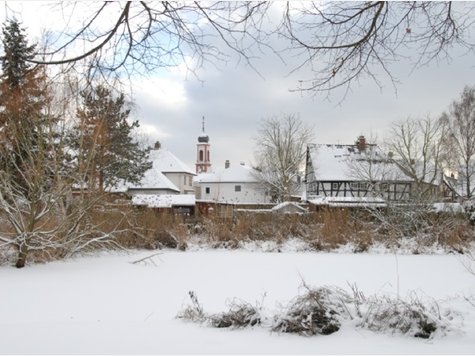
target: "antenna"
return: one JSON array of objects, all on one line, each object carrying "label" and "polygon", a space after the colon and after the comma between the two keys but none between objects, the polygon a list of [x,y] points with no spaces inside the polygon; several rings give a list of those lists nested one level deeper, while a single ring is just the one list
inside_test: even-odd
[{"label": "antenna", "polygon": [[205,133],[205,118],[203,114],[202,119],[202,132]]}]

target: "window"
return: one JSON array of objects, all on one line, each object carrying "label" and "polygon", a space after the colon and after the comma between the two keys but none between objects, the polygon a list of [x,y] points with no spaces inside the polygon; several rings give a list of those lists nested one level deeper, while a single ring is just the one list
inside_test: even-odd
[{"label": "window", "polygon": [[235,187],[235,192],[240,192],[241,190],[241,185],[235,185],[234,189]]},{"label": "window", "polygon": [[188,177],[184,176],[184,185],[187,185],[187,178]]},{"label": "window", "polygon": [[210,187],[205,187],[205,192],[206,194],[210,194]]},{"label": "window", "polygon": [[332,190],[338,190],[339,188],[339,184],[334,182],[333,184],[332,182]]},{"label": "window", "polygon": [[199,161],[201,161],[202,163],[203,159],[203,150],[200,150],[199,153]]},{"label": "window", "polygon": [[350,185],[351,189],[356,190],[368,190],[369,186],[369,184],[365,182],[351,182]]}]

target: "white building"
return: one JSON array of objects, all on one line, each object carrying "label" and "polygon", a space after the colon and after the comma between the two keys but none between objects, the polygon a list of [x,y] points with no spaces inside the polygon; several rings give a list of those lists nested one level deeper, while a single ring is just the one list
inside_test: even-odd
[{"label": "white building", "polygon": [[227,161],[225,167],[222,169],[215,170],[215,172],[198,174],[194,179],[196,190],[196,198],[201,201],[212,202],[227,204],[265,204],[270,203],[270,197],[267,193],[265,188],[255,177],[253,173],[254,169],[252,167],[242,164],[236,165],[232,165]]},{"label": "white building", "polygon": [[133,195],[138,194],[194,194],[193,178],[196,174],[184,163],[169,151],[159,147],[161,146],[157,143],[154,150],[150,152],[149,158],[152,163],[152,168],[145,172],[144,176],[139,183],[128,186],[128,192]]}]

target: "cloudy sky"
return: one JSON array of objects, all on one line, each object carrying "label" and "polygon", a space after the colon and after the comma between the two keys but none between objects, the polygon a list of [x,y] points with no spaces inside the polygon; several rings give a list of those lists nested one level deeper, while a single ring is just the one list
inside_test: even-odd
[{"label": "cloudy sky", "polygon": [[[381,74],[383,89],[367,78],[355,83],[342,101],[342,92],[335,91],[328,99],[325,95],[314,96],[290,91],[297,87],[299,80],[312,78],[308,67],[289,75],[295,64],[292,58],[286,58],[286,65],[278,57],[267,54],[253,62],[258,73],[241,62],[231,61],[226,65],[220,64],[218,69],[209,65],[199,70],[199,81],[182,67],[154,72],[133,81],[132,85],[136,104],[134,115],[140,121],[143,132],[148,135],[150,142],[160,140],[164,146],[193,168],[195,162],[197,137],[201,132],[201,120],[204,115],[206,122],[206,132],[210,136],[212,165],[220,168],[228,158],[234,165],[240,162],[253,163],[256,133],[260,119],[274,115],[298,114],[301,119],[314,127],[315,143],[352,143],[358,135],[376,135],[382,142],[387,135],[392,122],[412,117],[437,116],[448,107],[452,100],[457,98],[465,85],[475,85],[475,59],[473,54],[466,54],[454,49],[451,60],[443,60],[413,71],[414,58],[392,64],[391,71],[399,81],[395,88],[387,77]],[[55,26],[50,14],[33,6],[33,2],[8,2],[0,11],[4,19],[5,13],[12,14],[12,9],[16,10],[16,15],[32,33],[39,33],[40,29]]]}]

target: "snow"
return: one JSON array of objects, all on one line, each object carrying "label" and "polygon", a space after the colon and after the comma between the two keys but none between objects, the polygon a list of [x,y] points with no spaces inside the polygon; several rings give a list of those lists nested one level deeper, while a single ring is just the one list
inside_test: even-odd
[{"label": "snow", "polygon": [[290,212],[291,211],[297,211],[303,213],[307,212],[307,209],[304,208],[295,203],[286,201],[276,205],[270,210],[275,212],[282,211],[286,211]]},{"label": "snow", "polygon": [[130,184],[128,188],[129,190],[140,189],[148,189],[161,190],[159,189],[169,190],[173,191],[180,192],[179,188],[168,179],[160,170],[153,166],[152,168],[146,171],[141,181],[137,184]]},{"label": "snow", "polygon": [[189,194],[137,194],[132,197],[132,205],[144,205],[150,208],[170,208],[174,206],[195,206],[195,195]]},{"label": "snow", "polygon": [[215,172],[207,173],[202,173],[194,178],[194,182],[199,183],[225,183],[254,182],[258,182],[258,180],[253,174],[253,168],[247,165],[238,164],[240,165],[232,165],[228,168],[217,170]]},{"label": "snow", "polygon": [[326,205],[334,207],[385,207],[386,203],[384,199],[376,197],[343,197],[317,196],[308,200],[310,204],[317,205]]},{"label": "snow", "polygon": [[[315,176],[317,180],[324,181],[359,181],[368,179],[367,174],[371,171],[371,179],[378,180],[393,180],[410,181],[411,179],[406,175],[402,171],[397,165],[389,161],[386,156],[378,146],[372,145],[367,149],[369,153],[360,152],[355,145],[323,144],[310,144],[308,147],[313,166],[315,170]],[[370,164],[369,160],[374,160]]]},{"label": "snow", "polygon": [[[411,255],[324,253],[302,252],[268,253],[240,250],[161,251],[154,259],[154,263],[132,263],[157,251],[140,251],[127,254],[110,253],[41,265],[29,266],[22,270],[0,266],[0,349],[3,354],[274,354],[473,354],[475,347],[475,308],[465,298],[474,303],[475,277],[463,267],[464,257],[456,255]],[[447,308],[460,314],[453,321],[454,330],[429,340],[416,339],[397,334],[382,334],[359,328],[350,323],[344,324],[339,332],[328,336],[307,337],[277,333],[261,327],[240,330],[216,329],[175,319],[177,313],[189,304],[188,291],[194,291],[206,312],[218,312],[227,310],[227,303],[234,298],[239,298],[252,304],[261,303],[270,314],[302,292],[302,279],[308,286],[317,287],[331,285],[349,290],[348,284],[356,284],[367,296],[374,294],[395,297],[398,293],[402,297],[412,294],[436,300],[443,309]]]},{"label": "snow", "polygon": [[165,173],[187,173],[193,175],[197,174],[183,162],[168,150],[162,148],[160,149],[151,150],[149,156],[149,160],[152,161],[153,167],[158,170]]},{"label": "snow", "polygon": [[459,203],[452,203],[446,202],[444,203],[434,203],[433,206],[434,211],[439,212],[460,213],[464,213],[465,211],[464,207]]},{"label": "snow", "polygon": [[132,190],[137,189],[171,190],[172,191],[180,192],[180,190],[166,175],[166,173],[184,173],[194,175],[196,174],[191,169],[168,150],[162,148],[160,149],[150,150],[149,159],[152,163],[152,167],[145,172],[144,176],[138,184],[130,184],[128,188]]}]

